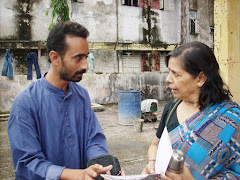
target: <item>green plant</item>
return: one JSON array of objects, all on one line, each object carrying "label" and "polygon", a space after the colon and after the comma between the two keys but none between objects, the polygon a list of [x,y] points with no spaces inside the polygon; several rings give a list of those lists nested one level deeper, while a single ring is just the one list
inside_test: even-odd
[{"label": "green plant", "polygon": [[[56,24],[60,22],[69,21],[70,21],[69,12],[69,7],[67,1],[68,0],[51,0],[51,2],[50,6],[52,9],[52,22],[49,27],[49,30]],[[49,10],[47,10],[46,13],[47,16],[49,11]]]}]

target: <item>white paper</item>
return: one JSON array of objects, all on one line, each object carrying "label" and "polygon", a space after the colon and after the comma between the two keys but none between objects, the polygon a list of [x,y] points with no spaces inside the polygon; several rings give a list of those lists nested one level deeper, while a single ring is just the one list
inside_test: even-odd
[{"label": "white paper", "polygon": [[165,127],[159,142],[158,144],[158,148],[157,153],[155,167],[155,173],[160,174],[162,171],[165,174],[166,171],[172,155],[172,148],[170,138],[167,129],[167,127]]},{"label": "white paper", "polygon": [[108,180],[145,180],[143,179],[148,180],[156,180],[156,177],[161,178],[161,175],[159,174],[151,174],[141,175],[137,175],[121,176],[115,176],[111,175],[101,174],[102,177]]}]

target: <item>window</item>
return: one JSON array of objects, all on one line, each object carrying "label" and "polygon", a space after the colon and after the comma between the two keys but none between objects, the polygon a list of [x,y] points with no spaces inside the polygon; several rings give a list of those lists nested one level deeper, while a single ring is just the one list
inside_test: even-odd
[{"label": "window", "polygon": [[168,52],[162,51],[160,53],[160,72],[168,72],[169,71],[167,65],[166,67],[165,60],[166,54],[168,54]]},{"label": "window", "polygon": [[139,7],[138,6],[138,0],[122,0],[122,5],[131,6]]},{"label": "window", "polygon": [[171,11],[175,11],[175,0],[164,0],[163,7],[164,5],[164,10]]},{"label": "window", "polygon": [[141,63],[140,59],[139,54],[131,51],[123,51],[122,62],[122,72],[129,73],[137,72],[141,72]]},{"label": "window", "polygon": [[197,16],[196,18],[197,14],[197,12],[195,11],[190,11],[190,20],[189,24],[190,28],[190,34],[197,34],[196,23]]},{"label": "window", "polygon": [[149,71],[160,71],[160,67],[161,53],[160,51],[155,51],[155,50],[153,51],[148,51],[148,52],[146,51],[141,53],[141,64],[142,62],[141,70],[142,72]]}]

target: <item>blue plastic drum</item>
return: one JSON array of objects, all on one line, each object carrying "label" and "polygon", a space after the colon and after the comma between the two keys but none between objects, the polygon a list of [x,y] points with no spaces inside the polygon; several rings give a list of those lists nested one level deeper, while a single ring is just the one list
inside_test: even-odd
[{"label": "blue plastic drum", "polygon": [[141,118],[141,94],[139,91],[133,90],[122,90],[124,91],[119,91],[118,111],[119,119],[119,124],[124,125],[133,125],[133,120],[137,118]]}]

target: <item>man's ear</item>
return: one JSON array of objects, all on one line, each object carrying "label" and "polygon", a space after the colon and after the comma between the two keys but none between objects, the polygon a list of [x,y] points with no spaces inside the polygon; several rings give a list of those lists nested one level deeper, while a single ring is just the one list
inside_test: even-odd
[{"label": "man's ear", "polygon": [[59,54],[55,51],[52,50],[51,52],[50,50],[49,57],[51,61],[51,64],[58,65],[61,58]]},{"label": "man's ear", "polygon": [[200,86],[200,87],[204,85],[207,80],[207,76],[201,71],[198,76],[198,83]]}]

